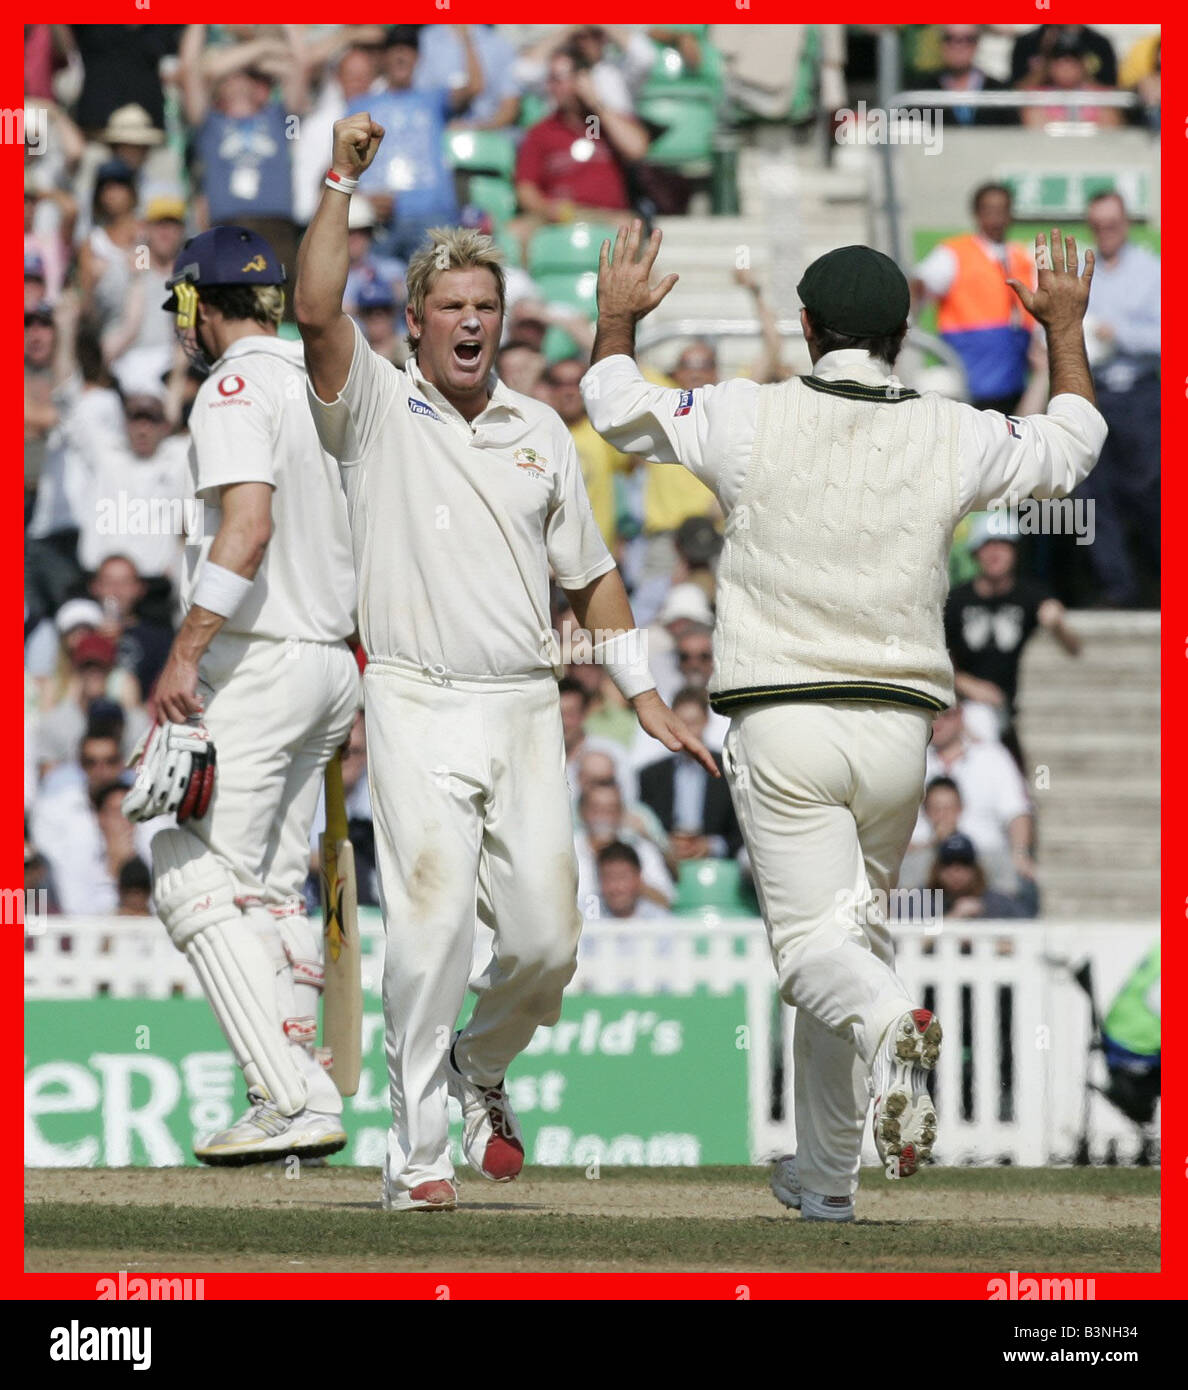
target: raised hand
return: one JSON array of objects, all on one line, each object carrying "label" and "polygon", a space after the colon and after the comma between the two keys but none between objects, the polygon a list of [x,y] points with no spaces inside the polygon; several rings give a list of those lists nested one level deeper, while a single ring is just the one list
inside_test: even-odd
[{"label": "raised hand", "polygon": [[1009,278],[1007,282],[1015,291],[1027,311],[1047,328],[1079,324],[1085,316],[1095,262],[1094,251],[1086,250],[1084,272],[1078,276],[1078,257],[1075,236],[1069,235],[1061,240],[1060,230],[1052,229],[1050,250],[1044,233],[1037,233],[1035,251],[1037,271],[1037,287],[1034,291],[1020,282]]},{"label": "raised hand", "polygon": [[599,319],[625,318],[635,323],[655,309],[678,281],[677,273],[670,273],[654,287],[649,286],[650,274],[660,247],[662,236],[658,229],[653,231],[640,253],[642,222],[637,219],[628,226],[620,226],[615,242],[612,261],[609,240],[604,241],[600,250],[597,295]]},{"label": "raised hand", "polygon": [[345,177],[356,178],[371,165],[385,133],[383,127],[371,120],[370,115],[364,112],[349,116],[335,122],[333,128],[333,147],[332,168],[336,173]]}]

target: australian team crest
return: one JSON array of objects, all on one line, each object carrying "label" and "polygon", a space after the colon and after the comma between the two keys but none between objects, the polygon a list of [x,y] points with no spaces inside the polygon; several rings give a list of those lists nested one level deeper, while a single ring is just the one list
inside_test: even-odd
[{"label": "australian team crest", "polygon": [[528,447],[521,447],[516,449],[513,457],[513,461],[517,467],[538,475],[545,475],[548,460],[539,454],[535,449]]}]

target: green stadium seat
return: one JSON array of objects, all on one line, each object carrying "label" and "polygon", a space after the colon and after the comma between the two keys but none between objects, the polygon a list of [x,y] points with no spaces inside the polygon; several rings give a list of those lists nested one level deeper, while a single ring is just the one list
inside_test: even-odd
[{"label": "green stadium seat", "polygon": [[596,294],[597,274],[593,270],[576,273],[555,273],[542,276],[532,272],[539,288],[541,297],[547,302],[564,305],[583,313],[592,320],[596,317]]},{"label": "green stadium seat", "polygon": [[456,130],[445,133],[445,152],[451,167],[472,173],[488,173],[510,182],[513,175],[515,163],[515,145],[510,135],[500,131]]},{"label": "green stadium seat", "polygon": [[637,105],[637,114],[643,121],[664,128],[652,141],[644,158],[647,163],[678,167],[695,166],[698,173],[707,171],[712,159],[714,137],[718,122],[717,106],[698,99],[691,99],[681,96],[664,95],[641,98]]},{"label": "green stadium seat", "polygon": [[467,202],[476,205],[489,215],[497,227],[509,221],[516,213],[516,195],[512,184],[502,179],[490,175],[476,174],[469,177],[465,198]]},{"label": "green stadium seat", "polygon": [[287,340],[300,341],[301,336],[297,324],[285,321],[282,321],[278,327],[278,337]]},{"label": "green stadium seat", "polygon": [[670,95],[715,105],[721,100],[724,88],[724,65],[720,50],[702,39],[701,48],[701,65],[695,70],[688,68],[676,47],[663,47],[640,93],[641,99]]},{"label": "green stadium seat", "polygon": [[527,128],[536,124],[547,116],[552,108],[547,98],[542,95],[530,92],[524,92],[521,97],[519,124],[521,128]]},{"label": "green stadium seat", "polygon": [[523,268],[523,257],[522,246],[518,238],[509,234],[497,226],[494,232],[493,239],[504,254],[505,260],[508,265]]},{"label": "green stadium seat", "polygon": [[788,119],[792,124],[801,124],[812,120],[816,115],[822,50],[819,26],[811,25],[807,27],[789,112]]},{"label": "green stadium seat", "polygon": [[583,349],[567,331],[557,325],[548,325],[543,345],[543,351],[546,362],[550,365],[574,356],[584,356]]},{"label": "green stadium seat", "polygon": [[744,901],[741,888],[741,870],[737,861],[732,859],[706,859],[681,862],[672,910],[675,915],[715,915],[726,918],[740,918],[752,915]]},{"label": "green stadium seat", "polygon": [[545,225],[534,233],[528,248],[527,265],[534,278],[538,276],[596,270],[602,241],[608,237],[613,240],[617,230],[614,226],[582,222]]}]

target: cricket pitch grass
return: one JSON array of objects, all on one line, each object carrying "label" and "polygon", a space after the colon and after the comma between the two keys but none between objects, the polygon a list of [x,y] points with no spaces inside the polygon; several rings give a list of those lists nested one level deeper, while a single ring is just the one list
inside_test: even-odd
[{"label": "cricket pitch grass", "polygon": [[1151,1272],[1159,1269],[1159,1170],[1119,1168],[932,1168],[907,1181],[888,1183],[877,1170],[864,1171],[853,1225],[806,1223],[771,1197],[766,1168],[603,1168],[595,1177],[580,1169],[529,1168],[516,1183],[496,1186],[462,1174],[456,1212],[386,1214],[379,1208],[379,1170],[330,1165],[223,1169],[112,1169],[26,1171],[26,1270],[38,1272],[109,1270],[216,1272],[640,1271],[769,1272],[1070,1270],[1084,1272]]}]

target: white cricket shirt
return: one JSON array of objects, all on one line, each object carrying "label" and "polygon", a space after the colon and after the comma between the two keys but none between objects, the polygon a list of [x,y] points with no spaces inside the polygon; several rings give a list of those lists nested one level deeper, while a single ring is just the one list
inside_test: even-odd
[{"label": "white cricket shirt", "polygon": [[360,634],[369,657],[404,663],[436,674],[483,679],[516,676],[553,667],[555,643],[549,616],[549,565],[563,589],[580,589],[615,566],[596,524],[569,431],[553,409],[496,381],[488,406],[470,423],[420,374],[414,357],[401,370],[371,350],[356,325],[355,348],[347,381],[334,403],[321,402],[309,385],[310,404],[323,445],[340,463],[348,505],[358,583]]},{"label": "white cricket shirt", "polygon": [[186,546],[184,597],[189,606],[204,561],[221,523],[220,487],[245,482],[264,482],[271,486],[273,534],[249,594],[224,627],[227,632],[277,639],[334,642],[348,637],[354,629],[355,587],[345,501],[335,462],[324,453],[305,403],[306,379],[302,343],[254,334],[234,342],[213,367],[197,393],[189,421],[191,437],[189,464],[194,493],[204,503],[202,544]]}]

